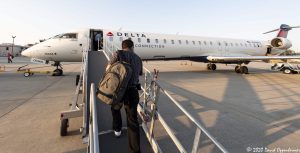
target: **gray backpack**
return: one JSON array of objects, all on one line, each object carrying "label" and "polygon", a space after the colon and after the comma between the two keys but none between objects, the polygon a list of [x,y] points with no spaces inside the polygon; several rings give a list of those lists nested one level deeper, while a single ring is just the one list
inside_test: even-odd
[{"label": "gray backpack", "polygon": [[110,67],[105,73],[102,79],[99,83],[98,86],[97,97],[103,102],[109,105],[112,105],[115,110],[116,108],[116,110],[121,108],[123,104],[121,101],[127,89],[127,87],[128,83],[131,78],[132,74],[132,69],[130,64],[122,60],[123,58],[123,51],[118,50],[120,51],[117,51],[117,54],[119,61],[118,61],[110,66]]}]

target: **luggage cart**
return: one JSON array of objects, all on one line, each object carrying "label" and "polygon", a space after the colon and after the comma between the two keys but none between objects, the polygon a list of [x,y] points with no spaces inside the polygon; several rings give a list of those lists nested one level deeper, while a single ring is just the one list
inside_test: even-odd
[{"label": "luggage cart", "polygon": [[28,64],[27,64],[25,65],[24,65],[18,68],[17,71],[19,73],[23,73],[24,77],[28,77],[33,75],[36,74],[49,74],[53,75],[54,73],[51,71],[43,71],[31,70],[33,69],[40,68],[42,67],[30,68],[24,68],[28,66]]},{"label": "luggage cart", "polygon": [[285,74],[299,74],[300,72],[300,66],[298,65],[294,65],[287,62],[288,63],[277,63],[271,67],[271,70],[276,71],[281,71]]}]

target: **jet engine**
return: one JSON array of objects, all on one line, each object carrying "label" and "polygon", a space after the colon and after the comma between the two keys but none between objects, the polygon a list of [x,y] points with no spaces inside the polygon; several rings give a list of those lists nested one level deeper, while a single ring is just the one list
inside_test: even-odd
[{"label": "jet engine", "polygon": [[292,44],[287,38],[277,37],[271,40],[271,46],[277,49],[287,49],[293,46],[292,45]]}]

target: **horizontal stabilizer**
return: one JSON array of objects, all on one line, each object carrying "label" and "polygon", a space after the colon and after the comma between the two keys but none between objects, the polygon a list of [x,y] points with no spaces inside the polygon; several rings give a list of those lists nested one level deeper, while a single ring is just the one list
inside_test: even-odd
[{"label": "horizontal stabilizer", "polygon": [[269,31],[262,34],[266,34],[277,31],[280,29],[276,29]]},{"label": "horizontal stabilizer", "polygon": [[281,24],[280,28],[276,29],[263,33],[264,34],[266,34],[274,32],[279,31],[277,35],[277,37],[280,37],[287,38],[288,31],[294,28],[300,28],[300,26],[292,26],[292,27],[288,25],[284,24]]}]

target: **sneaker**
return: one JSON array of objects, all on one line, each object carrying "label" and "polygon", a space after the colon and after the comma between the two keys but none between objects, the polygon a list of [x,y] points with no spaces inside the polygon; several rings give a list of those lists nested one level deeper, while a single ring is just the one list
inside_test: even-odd
[{"label": "sneaker", "polygon": [[120,137],[121,135],[121,131],[114,131],[115,138],[116,137]]}]

